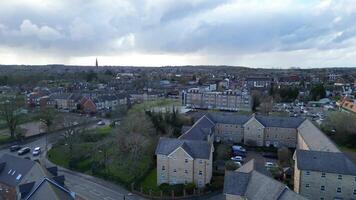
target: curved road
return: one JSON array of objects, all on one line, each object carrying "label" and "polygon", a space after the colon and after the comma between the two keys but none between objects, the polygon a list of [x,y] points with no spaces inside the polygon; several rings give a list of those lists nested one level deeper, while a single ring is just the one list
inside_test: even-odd
[{"label": "curved road", "polygon": [[[70,190],[74,191],[77,195],[84,199],[89,200],[96,200],[100,199],[107,200],[140,200],[145,198],[140,197],[136,195],[131,195],[131,193],[124,188],[117,185],[101,179],[84,174],[76,172],[60,167],[58,167],[58,175],[65,175],[66,184]],[[31,150],[37,147],[41,147],[42,150],[45,151],[46,143],[46,135],[27,143],[21,145],[26,146],[31,148]],[[47,167],[54,166],[46,159],[44,151],[40,156],[34,157],[31,153],[18,157],[31,157],[32,160],[39,159],[43,161]],[[53,133],[47,136],[48,147],[49,147],[60,138],[62,132]],[[10,152],[7,147],[0,150],[0,157],[6,153],[11,154],[17,156],[17,152]]]}]

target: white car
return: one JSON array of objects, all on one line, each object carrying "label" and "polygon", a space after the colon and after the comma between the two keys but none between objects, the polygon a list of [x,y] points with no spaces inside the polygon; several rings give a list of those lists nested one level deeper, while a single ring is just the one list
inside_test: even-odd
[{"label": "white car", "polygon": [[231,157],[231,160],[235,161],[239,161],[239,162],[243,161],[243,158],[240,156],[233,156],[235,157]]},{"label": "white car", "polygon": [[266,162],[265,165],[265,167],[270,168],[270,167],[274,167],[276,165],[272,162]]},{"label": "white car", "polygon": [[40,154],[41,152],[41,148],[40,147],[36,147],[36,149],[35,147],[32,153],[34,157],[35,156],[36,156]]},{"label": "white car", "polygon": [[105,122],[101,121],[100,121],[96,124],[99,125],[105,125]]}]

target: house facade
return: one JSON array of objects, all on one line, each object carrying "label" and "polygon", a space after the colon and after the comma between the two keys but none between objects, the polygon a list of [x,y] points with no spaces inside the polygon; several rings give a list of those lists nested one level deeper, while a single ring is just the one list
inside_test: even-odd
[{"label": "house facade", "polygon": [[232,111],[251,111],[252,107],[252,99],[249,93],[245,92],[228,91],[222,92],[203,91],[197,88],[192,88],[187,91],[182,93],[182,104],[193,108],[206,109],[214,109]]},{"label": "house facade", "polygon": [[211,181],[212,175],[212,169],[213,145],[207,141],[187,140],[176,139],[166,138],[161,138],[158,145],[156,150],[157,160],[157,184],[159,185],[163,183],[174,184],[180,184],[195,183],[197,187],[203,187]]}]

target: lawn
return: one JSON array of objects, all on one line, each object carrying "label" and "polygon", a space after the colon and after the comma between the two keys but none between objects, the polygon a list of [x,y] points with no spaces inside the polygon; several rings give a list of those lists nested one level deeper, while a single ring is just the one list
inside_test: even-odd
[{"label": "lawn", "polygon": [[59,145],[61,146],[56,146],[51,149],[48,153],[48,155],[47,155],[50,161],[57,165],[59,165],[63,167],[68,168],[69,159],[69,155],[67,151],[67,147],[66,149],[64,145],[63,145]]}]

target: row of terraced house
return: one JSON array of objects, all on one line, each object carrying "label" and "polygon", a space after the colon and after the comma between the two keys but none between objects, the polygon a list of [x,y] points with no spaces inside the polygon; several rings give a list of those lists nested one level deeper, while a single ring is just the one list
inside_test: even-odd
[{"label": "row of terraced house", "polygon": [[[200,113],[195,116],[196,122],[190,127],[182,127],[182,135],[178,138],[161,138],[156,148],[157,162],[157,184],[167,183],[171,184],[188,183],[194,182],[200,189],[210,182],[212,177],[214,141],[241,143],[251,146],[268,146],[296,148],[293,157],[295,161],[294,174],[294,192],[284,185],[263,174],[257,170],[239,171],[225,174],[225,180],[224,193],[227,199],[260,199],[266,194],[272,195],[269,199],[316,199],[320,200],[327,199],[356,199],[356,165],[333,144],[310,120],[301,118],[276,117],[257,115],[248,116],[217,112],[215,113]],[[265,182],[253,181],[256,177],[261,177]],[[266,183],[268,190],[264,187],[255,185]],[[248,192],[250,187],[254,188],[255,192]]]}]

